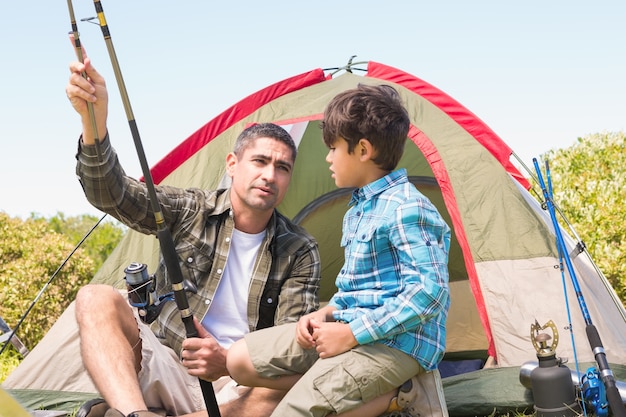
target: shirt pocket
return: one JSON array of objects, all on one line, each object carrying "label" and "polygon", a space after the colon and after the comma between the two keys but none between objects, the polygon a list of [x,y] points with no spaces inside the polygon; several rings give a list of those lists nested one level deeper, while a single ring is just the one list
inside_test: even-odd
[{"label": "shirt pocket", "polygon": [[177,251],[179,255],[184,288],[187,291],[197,293],[198,286],[202,285],[207,280],[214,258],[214,249],[207,253],[206,248],[202,251],[199,250],[190,244],[182,247],[178,247]]}]

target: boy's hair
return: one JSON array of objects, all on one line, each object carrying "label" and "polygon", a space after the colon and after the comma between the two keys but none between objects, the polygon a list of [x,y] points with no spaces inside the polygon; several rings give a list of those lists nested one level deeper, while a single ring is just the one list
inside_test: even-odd
[{"label": "boy's hair", "polygon": [[383,170],[391,171],[395,169],[403,153],[410,123],[407,111],[403,105],[397,91],[389,85],[378,85],[374,86],[359,84],[356,88],[345,91],[334,97],[327,106],[321,124],[323,132],[323,140],[327,147],[331,147],[337,139],[342,138],[348,142],[348,152],[352,153],[359,140],[365,138],[371,143],[377,152],[373,161]]},{"label": "boy's hair", "polygon": [[242,131],[236,140],[233,150],[233,153],[239,157],[256,139],[264,137],[275,139],[287,145],[292,150],[292,162],[295,161],[297,154],[297,148],[293,139],[287,131],[278,125],[271,123],[258,123],[260,124],[255,124]]}]

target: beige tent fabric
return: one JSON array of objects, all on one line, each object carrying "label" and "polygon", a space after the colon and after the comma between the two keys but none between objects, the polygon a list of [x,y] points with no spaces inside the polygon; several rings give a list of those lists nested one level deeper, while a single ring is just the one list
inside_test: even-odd
[{"label": "beige tent fabric", "polygon": [[[481,286],[496,347],[498,367],[517,366],[528,361],[537,361],[536,353],[531,341],[531,326],[536,320],[542,326],[552,319],[560,335],[556,351],[559,357],[568,358],[569,362],[574,362],[574,354],[569,327],[569,320],[564,300],[563,280],[555,258],[546,257],[542,258],[485,262],[477,263],[476,268],[481,280]],[[586,303],[593,323],[597,328],[606,350],[607,359],[613,363],[626,363],[626,323],[619,314],[620,306],[616,306],[600,279],[579,279],[581,290],[587,297]],[[565,279],[577,357],[579,362],[591,362],[595,360],[585,332],[585,323],[568,274],[566,272]]]},{"label": "beige tent fabric", "polygon": [[18,368],[10,374],[3,384],[4,389],[40,389],[45,390],[96,393],[96,388],[84,368],[80,355],[80,349],[74,302],[73,301],[44,337],[37,345],[24,359]]}]

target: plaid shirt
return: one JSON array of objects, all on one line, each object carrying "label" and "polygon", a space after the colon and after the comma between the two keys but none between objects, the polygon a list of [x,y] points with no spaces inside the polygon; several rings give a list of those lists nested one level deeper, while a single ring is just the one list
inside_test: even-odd
[{"label": "plaid shirt", "polygon": [[[192,313],[201,321],[211,304],[226,264],[234,223],[229,190],[182,189],[168,186],[156,186],[156,191],[165,223],[169,225],[179,258],[187,296]],[[249,288],[248,309],[249,331],[282,323],[297,321],[299,317],[319,308],[318,292],[320,277],[320,261],[317,242],[300,227],[290,222],[286,217],[275,211],[268,225],[266,235],[259,250]],[[97,208],[109,214],[136,231],[146,234],[156,234],[157,228],[144,183],[126,176],[107,137],[99,144],[102,161],[98,161],[96,147],[84,145],[79,141],[78,163],[76,170],[88,200]],[[178,353],[186,333],[175,302],[169,300],[152,326],[155,334]],[[155,274],[157,278],[157,293],[161,295],[171,291],[171,283],[162,259]]]},{"label": "plaid shirt", "polygon": [[430,201],[418,191],[408,180],[404,169],[400,169],[353,192],[351,207],[344,217],[342,242],[345,252],[345,262],[336,280],[338,291],[328,303],[338,309],[333,313],[336,320],[347,322],[359,344],[379,342],[400,350],[415,358],[424,369],[433,370],[441,360],[445,349],[446,330],[445,325],[450,301],[449,296],[447,261],[450,242],[450,229]]}]

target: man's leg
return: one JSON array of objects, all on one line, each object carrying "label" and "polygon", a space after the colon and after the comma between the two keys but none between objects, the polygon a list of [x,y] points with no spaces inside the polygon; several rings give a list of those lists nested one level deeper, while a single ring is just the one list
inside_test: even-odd
[{"label": "man's leg", "polygon": [[[221,417],[266,417],[270,416],[276,406],[284,396],[285,392],[265,388],[257,387],[251,389],[240,397],[219,406]],[[207,417],[207,410],[197,412],[180,416],[181,417]]]},{"label": "man's leg", "polygon": [[109,406],[118,410],[125,415],[134,411],[147,409],[142,395],[137,376],[141,361],[141,341],[137,324],[131,308],[124,297],[115,289],[106,285],[87,285],[79,290],[76,299],[76,316],[79,327],[82,359],[86,369],[93,380],[96,387]]}]

